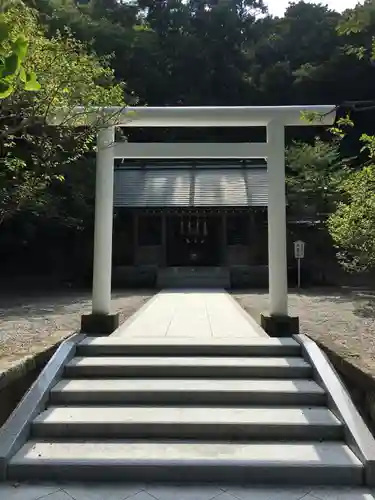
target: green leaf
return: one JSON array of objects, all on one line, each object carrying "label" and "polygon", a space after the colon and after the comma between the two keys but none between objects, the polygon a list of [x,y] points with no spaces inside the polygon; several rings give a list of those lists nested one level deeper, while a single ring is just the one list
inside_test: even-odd
[{"label": "green leaf", "polygon": [[5,58],[4,64],[3,77],[11,76],[15,76],[20,66],[20,60],[17,54],[11,54],[11,55]]},{"label": "green leaf", "polygon": [[18,57],[21,63],[22,62],[26,56],[28,47],[28,42],[24,35],[20,35],[12,45],[12,50]]},{"label": "green leaf", "polygon": [[2,43],[6,40],[8,39],[10,31],[10,26],[5,22],[4,21],[0,21],[0,43]]},{"label": "green leaf", "polygon": [[37,80],[36,75],[34,72],[31,72],[26,74],[25,90],[28,91],[37,91],[41,89],[41,85],[40,84]]},{"label": "green leaf", "polygon": [[12,85],[8,82],[1,80],[0,81],[0,99],[3,99],[9,97],[12,93],[14,89]]},{"label": "green leaf", "polygon": [[20,69],[19,75],[19,79],[20,77],[21,82],[26,83],[27,81],[27,75],[25,70],[22,66]]}]

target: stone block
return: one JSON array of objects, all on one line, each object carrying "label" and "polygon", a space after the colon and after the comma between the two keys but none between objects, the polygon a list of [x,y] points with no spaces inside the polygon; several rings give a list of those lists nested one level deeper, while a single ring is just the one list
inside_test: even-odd
[{"label": "stone block", "polygon": [[90,314],[86,315],[82,315],[81,320],[81,333],[84,333],[88,335],[95,335],[97,336],[108,335],[114,332],[119,326],[119,314]]},{"label": "stone block", "polygon": [[269,336],[274,337],[287,337],[292,336],[299,333],[299,318],[295,317],[280,315],[269,315],[261,314],[261,326],[266,332]]}]

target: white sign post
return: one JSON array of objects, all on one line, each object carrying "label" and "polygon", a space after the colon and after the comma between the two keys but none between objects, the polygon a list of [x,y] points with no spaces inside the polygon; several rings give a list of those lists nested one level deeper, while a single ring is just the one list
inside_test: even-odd
[{"label": "white sign post", "polygon": [[300,240],[294,242],[294,256],[297,260],[297,285],[299,289],[301,286],[301,261],[304,257],[305,249],[305,242]]}]

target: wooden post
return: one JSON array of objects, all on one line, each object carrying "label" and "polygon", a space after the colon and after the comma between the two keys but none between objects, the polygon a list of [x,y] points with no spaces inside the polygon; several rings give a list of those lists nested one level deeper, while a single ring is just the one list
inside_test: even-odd
[{"label": "wooden post", "polygon": [[252,240],[252,237],[254,233],[255,228],[254,213],[253,211],[249,211],[248,216],[247,232],[246,237],[247,235],[247,246],[248,260],[247,264],[250,265],[254,265],[255,258],[256,248],[254,248],[254,240]]},{"label": "wooden post", "polygon": [[167,217],[165,213],[163,212],[161,217],[161,221],[162,227],[161,226],[162,236],[162,247],[161,252],[162,250],[161,263],[162,267],[166,267],[167,265]]},{"label": "wooden post", "polygon": [[138,265],[138,250],[139,230],[139,216],[137,212],[134,212],[133,217],[134,224],[133,243],[133,245],[134,265]]},{"label": "wooden post", "polygon": [[222,216],[222,264],[223,266],[227,266],[227,214],[225,211]]}]

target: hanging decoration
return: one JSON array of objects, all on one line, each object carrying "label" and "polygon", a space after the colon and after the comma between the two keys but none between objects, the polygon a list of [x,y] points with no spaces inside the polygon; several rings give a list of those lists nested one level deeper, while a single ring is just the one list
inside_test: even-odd
[{"label": "hanging decoration", "polygon": [[208,226],[206,218],[201,217],[193,213],[194,214],[189,213],[187,216],[181,215],[180,222],[180,234],[185,240],[188,244],[192,243],[199,244],[197,243],[203,244],[208,236]]}]

